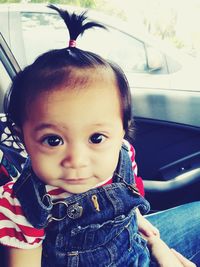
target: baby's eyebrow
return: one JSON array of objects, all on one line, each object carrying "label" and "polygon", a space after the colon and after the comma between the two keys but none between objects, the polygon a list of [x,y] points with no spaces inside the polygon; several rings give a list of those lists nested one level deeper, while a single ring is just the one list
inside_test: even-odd
[{"label": "baby's eyebrow", "polygon": [[[38,132],[46,129],[57,130],[62,129],[60,128],[67,130],[68,128],[68,127],[64,125],[60,125],[58,126],[57,124],[51,123],[47,123],[43,122],[45,123],[41,123],[35,127],[34,132]],[[112,127],[112,123],[108,122],[99,122],[97,123],[93,123],[87,127],[104,127],[108,128]]]},{"label": "baby's eyebrow", "polygon": [[58,128],[54,125],[49,123],[43,123],[39,124],[38,126],[36,126],[34,130],[35,132],[44,130],[45,129],[50,129],[48,128],[52,129],[56,129]]},{"label": "baby's eyebrow", "polygon": [[110,126],[113,124],[110,122],[102,122],[98,123],[95,123],[90,126],[95,126],[99,127],[104,126]]}]

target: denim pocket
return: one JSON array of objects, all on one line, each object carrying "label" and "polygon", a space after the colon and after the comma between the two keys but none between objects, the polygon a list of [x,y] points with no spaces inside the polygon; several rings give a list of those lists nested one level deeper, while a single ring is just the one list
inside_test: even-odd
[{"label": "denim pocket", "polygon": [[79,226],[75,227],[71,230],[70,243],[73,244],[73,249],[81,250],[94,249],[99,246],[103,246],[108,242],[109,242],[121,233],[125,228],[128,223],[129,223],[130,219],[129,217],[125,217],[125,215],[121,215],[112,220],[110,220],[105,222],[101,224],[93,224],[86,226]]}]

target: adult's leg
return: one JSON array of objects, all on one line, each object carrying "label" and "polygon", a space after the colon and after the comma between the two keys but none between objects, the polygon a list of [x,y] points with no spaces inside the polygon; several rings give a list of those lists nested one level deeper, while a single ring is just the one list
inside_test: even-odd
[{"label": "adult's leg", "polygon": [[146,217],[152,224],[158,228],[160,232],[161,238],[169,247],[173,248],[189,259],[195,261],[199,261],[198,264],[200,264],[200,257],[197,256],[200,255],[200,201],[196,201],[163,211],[154,213],[146,216]]}]

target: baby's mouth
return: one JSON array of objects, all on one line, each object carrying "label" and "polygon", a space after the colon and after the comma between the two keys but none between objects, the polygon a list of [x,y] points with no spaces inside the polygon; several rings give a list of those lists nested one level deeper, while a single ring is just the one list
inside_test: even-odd
[{"label": "baby's mouth", "polygon": [[72,184],[85,184],[87,180],[91,179],[91,177],[86,177],[88,178],[65,178],[67,179],[63,178],[62,179],[65,183]]}]

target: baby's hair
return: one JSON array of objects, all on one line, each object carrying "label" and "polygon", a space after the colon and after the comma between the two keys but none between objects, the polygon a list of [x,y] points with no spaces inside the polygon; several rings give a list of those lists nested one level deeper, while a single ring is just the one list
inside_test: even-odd
[{"label": "baby's hair", "polygon": [[94,27],[98,27],[101,28],[106,29],[106,27],[96,22],[92,22],[92,21],[84,23],[86,21],[87,17],[86,15],[87,11],[83,12],[79,15],[74,14],[76,13],[68,14],[70,13],[57,7],[51,4],[49,4],[48,7],[57,11],[62,19],[63,19],[68,29],[70,38],[69,45],[70,47],[74,47],[75,46],[75,42],[78,36],[83,34],[85,30],[90,29]]},{"label": "baby's hair", "polygon": [[49,5],[50,8],[57,11],[64,21],[68,29],[70,38],[68,47],[61,49],[57,49],[51,50],[41,55],[30,65],[29,65],[17,74],[13,81],[11,88],[7,93],[4,100],[4,111],[7,116],[8,124],[9,127],[14,136],[18,135],[15,130],[17,128],[21,129],[23,124],[28,116],[28,111],[31,103],[40,93],[61,89],[65,87],[75,88],[79,86],[85,87],[91,80],[91,76],[98,72],[101,75],[109,74],[116,84],[119,90],[122,111],[123,127],[126,133],[125,138],[131,138],[131,123],[132,119],[131,104],[131,97],[129,85],[125,75],[121,68],[116,64],[92,52],[82,50],[76,47],[76,41],[78,37],[84,33],[84,31],[92,28],[97,27],[105,29],[106,27],[96,22],[87,21],[86,11],[77,16],[74,12],[71,14],[53,5]]}]

